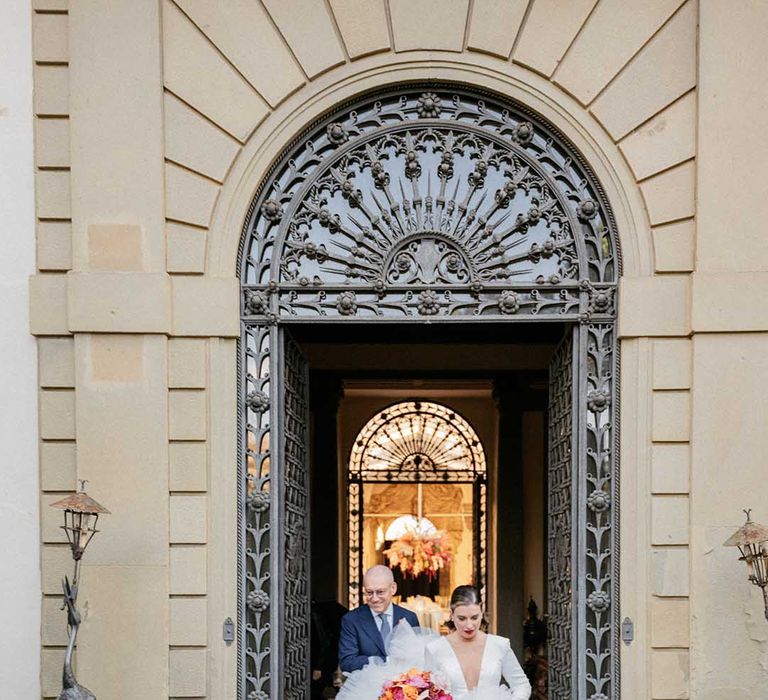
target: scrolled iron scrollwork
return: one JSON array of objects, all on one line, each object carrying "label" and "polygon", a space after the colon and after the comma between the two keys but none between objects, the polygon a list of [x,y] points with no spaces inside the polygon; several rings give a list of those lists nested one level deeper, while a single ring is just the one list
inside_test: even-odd
[{"label": "scrolled iron scrollwork", "polygon": [[268,408],[272,386],[270,371],[272,359],[270,332],[267,326],[244,326],[240,357],[241,373],[241,455],[242,463],[240,489],[243,501],[240,529],[241,558],[239,595],[241,611],[247,608],[248,614],[240,614],[240,673],[242,697],[269,697],[269,692],[273,613],[270,603],[272,592],[270,545],[274,505],[271,498],[272,486],[270,438],[272,433]]},{"label": "scrolled iron scrollwork", "polygon": [[[277,454],[278,424],[300,435],[299,403],[273,380],[286,350],[280,342],[282,324],[325,322],[565,322],[579,341],[555,363],[552,410],[557,431],[566,431],[566,413],[576,422],[552,444],[550,547],[551,698],[604,700],[618,698],[618,599],[617,344],[615,325],[620,258],[615,222],[599,182],[581,155],[553,126],[523,106],[495,96],[455,85],[401,86],[351,101],[318,120],[278,159],[254,198],[244,226],[240,254],[242,333],[240,348],[240,698],[303,697],[305,680],[302,675],[305,635],[306,542],[294,536],[306,527],[306,494],[300,463],[307,458],[293,441]],[[347,504],[351,524],[350,567],[360,559],[355,513],[360,513],[362,479],[350,477]],[[485,514],[488,485],[479,478],[478,504]],[[488,552],[480,546],[480,570],[484,570]],[[571,688],[573,668],[586,669]],[[288,500],[277,500],[275,488],[282,489]],[[574,389],[568,405],[566,386]]]},{"label": "scrolled iron scrollwork", "polygon": [[[510,286],[534,286],[543,290],[575,288],[581,303],[576,309],[565,294],[556,313],[565,318],[611,314],[612,298],[606,289],[615,284],[619,266],[612,218],[596,179],[556,130],[521,107],[514,109],[494,97],[463,92],[413,88],[381,95],[343,109],[318,124],[278,166],[255,201],[246,226],[243,252],[243,281],[251,289],[243,307],[252,317],[271,312],[281,318],[326,317],[319,295],[313,302],[304,295],[282,299],[278,309],[270,308],[262,292],[278,284],[281,290],[345,287],[358,294],[399,286],[440,287],[455,296],[481,285],[492,305],[499,306],[499,296]],[[464,306],[448,303],[430,307],[429,314],[441,319],[466,313]],[[379,306],[376,315],[400,315],[400,306]]]},{"label": "scrolled iron scrollwork", "polygon": [[613,675],[618,633],[617,597],[618,581],[614,573],[617,544],[617,516],[612,504],[618,501],[618,485],[614,471],[616,461],[615,408],[612,398],[614,390],[616,359],[615,325],[611,323],[587,324],[584,329],[585,337],[584,388],[586,443],[581,450],[584,462],[586,487],[586,508],[579,508],[583,514],[586,539],[583,555],[585,568],[582,581],[585,595],[585,642],[583,652],[586,663],[585,677],[579,680],[585,685],[585,698],[618,697],[618,689]]},{"label": "scrolled iron scrollwork", "polygon": [[310,614],[309,575],[309,480],[308,447],[309,420],[308,411],[308,370],[300,349],[287,333],[283,337],[281,362],[283,371],[281,381],[284,394],[281,430],[281,487],[282,562],[281,571],[282,585],[280,605],[282,609],[281,634],[283,641],[282,659],[281,698],[288,700],[304,700],[309,666]]},{"label": "scrolled iron scrollwork", "polygon": [[574,357],[574,340],[567,336],[557,349],[550,364],[549,407],[548,526],[548,617],[549,696],[557,700],[572,700],[573,638],[574,617],[573,612],[573,589],[575,585],[573,527],[573,459],[574,435],[573,431]]}]

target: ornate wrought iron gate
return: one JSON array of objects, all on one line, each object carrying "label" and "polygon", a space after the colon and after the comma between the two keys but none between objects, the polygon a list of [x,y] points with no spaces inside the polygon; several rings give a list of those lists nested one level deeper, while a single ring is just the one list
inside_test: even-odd
[{"label": "ornate wrought iron gate", "polygon": [[615,471],[617,434],[615,400],[616,354],[613,324],[582,324],[569,329],[552,358],[550,369],[548,495],[548,562],[549,700],[618,698],[618,605],[618,556],[617,527],[618,479]]},{"label": "ornate wrought iron gate", "polygon": [[[569,571],[552,571],[553,687],[557,700],[615,700],[618,696],[618,587],[615,304],[620,262],[614,219],[599,182],[576,149],[552,126],[533,113],[498,96],[449,85],[411,85],[360,98],[313,124],[273,167],[253,201],[243,232],[240,262],[242,328],[240,391],[241,494],[240,547],[240,698],[246,700],[307,697],[307,594],[306,369],[285,325],[300,323],[467,323],[565,322],[575,329],[572,353],[560,349],[553,376],[554,428],[563,432],[553,436],[553,519],[549,549],[556,562],[570,561]],[[567,385],[574,389],[569,456],[567,450]]]},{"label": "ornate wrought iron gate", "polygon": [[299,700],[306,697],[307,680],[309,676],[310,605],[309,594],[309,457],[308,442],[309,424],[308,401],[308,368],[300,348],[284,327],[280,333],[281,348],[280,357],[279,395],[282,399],[278,428],[281,451],[278,456],[280,468],[276,481],[279,489],[278,501],[280,505],[278,531],[281,547],[278,559],[278,581],[282,584],[281,617],[278,632],[278,648],[283,648],[282,667],[279,671],[283,686],[282,699]]},{"label": "ornate wrought iron gate", "polygon": [[[241,664],[241,697],[251,700],[273,697],[297,700],[307,697],[307,679],[309,675],[310,604],[309,595],[309,458],[308,367],[299,347],[286,327],[246,326],[241,357],[245,372],[241,439],[245,466],[243,481],[246,521],[241,531],[241,606],[248,611],[240,626]],[[272,648],[281,649],[280,655],[271,653]]]},{"label": "ornate wrought iron gate", "polygon": [[578,370],[574,371],[574,359],[578,354],[573,351],[578,331],[567,333],[555,353],[550,366],[549,410],[548,509],[548,587],[548,626],[549,695],[553,699],[570,698],[573,686],[572,639],[574,607],[572,594],[574,575],[573,523],[577,520],[578,514],[573,513],[574,500],[573,495],[574,480],[573,457],[577,452],[574,443],[575,404],[573,395],[575,389],[574,376],[578,376]]}]

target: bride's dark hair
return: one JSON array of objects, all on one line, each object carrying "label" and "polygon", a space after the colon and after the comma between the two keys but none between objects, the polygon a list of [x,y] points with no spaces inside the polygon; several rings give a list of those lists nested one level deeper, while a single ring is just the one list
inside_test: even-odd
[{"label": "bride's dark hair", "polygon": [[[482,604],[480,594],[477,588],[471,585],[460,585],[454,589],[451,596],[450,603],[450,610],[452,614],[457,607],[468,605],[478,605],[482,608]],[[488,624],[483,610],[481,626],[481,631],[487,631]],[[445,624],[448,629],[455,630],[455,625],[450,618]]]}]

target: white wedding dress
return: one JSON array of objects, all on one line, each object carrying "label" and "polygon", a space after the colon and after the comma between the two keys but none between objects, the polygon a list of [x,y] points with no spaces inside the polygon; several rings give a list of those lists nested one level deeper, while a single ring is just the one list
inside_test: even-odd
[{"label": "white wedding dress", "polygon": [[[454,649],[445,637],[435,639],[427,645],[425,656],[425,665],[447,680],[450,692],[454,700],[528,700],[531,694],[531,686],[511,647],[508,639],[497,635],[487,634],[482,659],[477,688],[469,689]],[[500,685],[503,678],[507,686]]]},{"label": "white wedding dress", "polygon": [[[389,643],[389,655],[386,662],[376,659],[364,668],[349,674],[337,696],[337,700],[378,700],[385,682],[396,679],[399,675],[413,668],[431,671],[436,682],[452,695],[453,700],[528,700],[532,689],[506,638],[488,634],[482,661],[478,687],[469,691],[455,653],[447,640],[431,630],[411,628],[406,621],[401,621],[395,629]],[[500,685],[503,678],[510,687]]]}]

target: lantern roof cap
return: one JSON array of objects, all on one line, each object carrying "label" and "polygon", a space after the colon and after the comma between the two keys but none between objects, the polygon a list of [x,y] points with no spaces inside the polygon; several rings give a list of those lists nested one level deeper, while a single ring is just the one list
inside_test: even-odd
[{"label": "lantern roof cap", "polygon": [[101,514],[111,514],[110,511],[88,495],[83,489],[77,492],[51,504],[51,507],[53,507],[80,513]]},{"label": "lantern roof cap", "polygon": [[724,546],[746,546],[763,542],[768,541],[768,527],[764,525],[751,521],[751,509],[743,511],[747,514],[747,522],[733,534],[724,544]]}]

